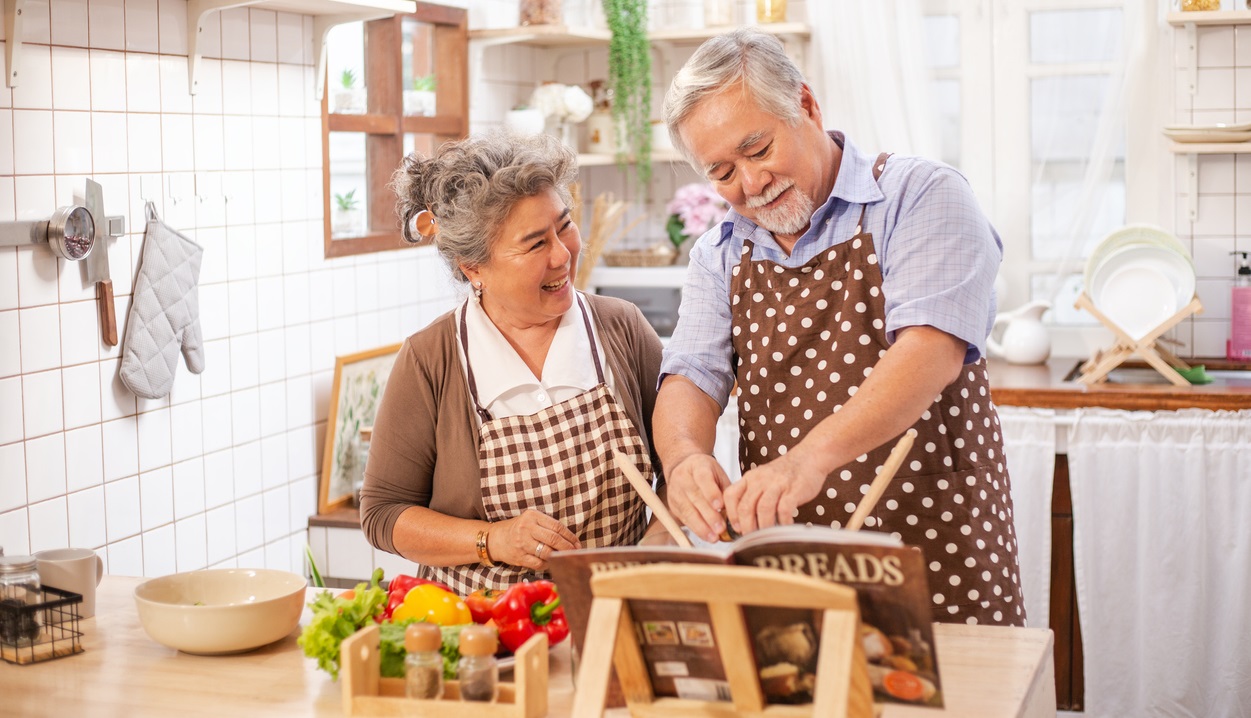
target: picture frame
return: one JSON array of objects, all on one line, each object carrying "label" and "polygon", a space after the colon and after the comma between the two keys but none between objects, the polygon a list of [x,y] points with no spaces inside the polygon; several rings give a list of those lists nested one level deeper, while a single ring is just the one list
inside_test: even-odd
[{"label": "picture frame", "polygon": [[318,502],[318,514],[325,514],[347,505],[353,498],[355,473],[364,467],[356,465],[355,449],[360,428],[372,426],[395,360],[402,345],[397,343],[336,358],[334,375],[329,401]]}]

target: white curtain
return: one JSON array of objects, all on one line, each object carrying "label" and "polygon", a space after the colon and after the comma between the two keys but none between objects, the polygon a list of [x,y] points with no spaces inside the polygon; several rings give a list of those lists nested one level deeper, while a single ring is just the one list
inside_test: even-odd
[{"label": "white curtain", "polygon": [[1070,432],[1068,450],[1074,514],[1075,571],[1085,659],[1086,717],[1128,716],[1201,718],[1251,716],[1251,517],[1251,412],[1129,412],[1082,410]]},{"label": "white curtain", "polygon": [[929,91],[921,8],[918,0],[877,0],[870,2],[809,1],[806,6],[812,31],[805,71],[821,107],[825,128],[843,130],[860,149],[872,155],[882,151],[939,158],[940,150],[937,126],[929,109]]},{"label": "white curtain", "polygon": [[1051,572],[1051,506],[1056,447],[1056,418],[1054,410],[1004,406],[996,406],[1001,422],[1011,488],[1020,567],[1020,577],[1027,616],[1027,626],[1048,628]]}]

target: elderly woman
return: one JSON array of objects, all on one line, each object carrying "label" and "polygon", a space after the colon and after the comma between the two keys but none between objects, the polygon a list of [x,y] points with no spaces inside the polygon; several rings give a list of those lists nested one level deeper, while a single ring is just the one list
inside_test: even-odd
[{"label": "elderly woman", "polygon": [[463,595],[482,587],[503,588],[522,579],[543,575],[553,550],[635,544],[645,531],[644,505],[613,463],[613,450],[625,454],[647,477],[653,468],[649,431],[662,344],[634,304],[579,292],[573,286],[581,244],[579,229],[571,220],[569,185],[576,173],[575,156],[548,136],[529,139],[490,135],[444,144],[431,159],[410,154],[394,177],[406,241],[434,243],[456,280],[470,285],[472,297],[406,340],[398,356],[377,415],[361,499],[362,526],[372,545],[421,564],[423,577],[442,581]]}]

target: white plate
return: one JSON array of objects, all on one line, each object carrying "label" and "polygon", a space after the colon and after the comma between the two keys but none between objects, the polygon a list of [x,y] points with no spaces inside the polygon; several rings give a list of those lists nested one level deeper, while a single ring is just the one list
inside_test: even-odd
[{"label": "white plate", "polygon": [[1236,143],[1251,140],[1251,130],[1207,129],[1172,129],[1164,128],[1163,133],[1169,138],[1182,143],[1194,143],[1221,142]]},{"label": "white plate", "polygon": [[1130,245],[1108,255],[1094,270],[1089,278],[1088,289],[1096,308],[1134,339],[1140,339],[1181,309],[1194,296],[1195,278],[1193,266],[1184,258],[1169,250],[1158,246]]},{"label": "white plate", "polygon": [[1251,123],[1231,124],[1233,123],[1215,123],[1211,124],[1188,125],[1186,124],[1166,125],[1162,128],[1166,131],[1222,131],[1245,132],[1251,131]]},{"label": "white plate", "polygon": [[1174,235],[1155,225],[1142,223],[1127,225],[1111,232],[1103,238],[1091,253],[1086,264],[1084,274],[1087,288],[1093,284],[1093,274],[1096,267],[1114,252],[1131,245],[1151,245],[1171,250],[1185,259],[1187,263],[1193,265],[1188,249]]}]

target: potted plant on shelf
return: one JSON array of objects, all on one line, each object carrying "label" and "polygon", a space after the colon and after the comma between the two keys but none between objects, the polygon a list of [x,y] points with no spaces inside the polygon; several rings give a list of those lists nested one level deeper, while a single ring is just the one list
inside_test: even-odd
[{"label": "potted plant on shelf", "polygon": [[344,194],[334,193],[335,203],[331,227],[332,235],[338,236],[358,234],[359,199],[355,197],[355,189]]},{"label": "potted plant on shelf", "polygon": [[364,90],[356,87],[357,77],[354,70],[348,68],[343,70],[340,76],[340,87],[334,91],[334,113],[339,114],[358,114],[363,112],[365,108]]},{"label": "potted plant on shelf", "polygon": [[730,206],[716,192],[709,183],[690,183],[677,189],[673,198],[666,207],[667,216],[666,229],[669,239],[680,258],[689,258],[690,249],[696,239],[706,232],[725,216]]},{"label": "potted plant on shelf", "polygon": [[647,33],[647,0],[603,0],[606,19],[611,35],[608,66],[609,84],[613,94],[612,113],[618,129],[617,158],[623,169],[627,168],[630,153],[634,156],[636,172],[635,178],[643,195],[647,194],[651,177],[651,138],[650,125],[651,103],[651,51]]},{"label": "potted plant on shelf", "polygon": [[414,77],[411,83],[411,88],[403,91],[403,110],[405,115],[426,116],[432,116],[436,114],[436,81],[434,75],[426,75],[418,77]]}]

